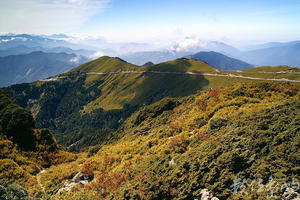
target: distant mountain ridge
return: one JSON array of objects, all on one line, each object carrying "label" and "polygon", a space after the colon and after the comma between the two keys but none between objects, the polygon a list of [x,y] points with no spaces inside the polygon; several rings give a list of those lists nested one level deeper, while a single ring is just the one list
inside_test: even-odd
[{"label": "distant mountain ridge", "polygon": [[180,40],[175,42],[175,43],[170,49],[177,52],[190,52],[195,53],[201,51],[214,51],[219,52],[223,54],[229,55],[233,55],[239,52],[239,50],[233,46],[230,45],[223,42],[217,41],[207,41],[195,38],[187,37]]},{"label": "distant mountain ridge", "polygon": [[153,63],[157,63],[164,62],[184,57],[184,58],[195,59],[206,62],[210,65],[216,68],[224,70],[237,70],[250,68],[254,66],[240,60],[236,59],[230,57],[217,52],[212,51],[206,52],[208,51],[202,51],[194,54],[190,52],[165,51],[155,51],[151,52],[138,52],[122,57],[123,59],[127,61],[135,64],[142,65],[149,62]]},{"label": "distant mountain ridge", "polygon": [[197,39],[189,38],[185,38],[176,42],[170,48],[161,50],[152,51],[148,51],[134,52],[121,55],[119,56],[127,61],[138,65],[142,65],[147,62],[152,62],[156,64],[168,61],[187,56],[194,54],[201,51],[213,51],[228,55],[234,55],[239,53],[239,50],[232,46],[226,44],[222,42],[212,41],[204,41]]},{"label": "distant mountain ridge", "polygon": [[187,56],[186,57],[186,58],[199,60],[207,63],[213,67],[223,70],[240,70],[244,69],[253,68],[254,66],[252,65],[237,59],[232,58],[216,52],[211,51],[209,52],[200,52],[193,55]]},{"label": "distant mountain ridge", "polygon": [[271,42],[263,44],[249,46],[245,48],[246,50],[242,51],[229,44],[223,42],[202,40],[198,38],[188,37],[175,41],[164,47],[160,47],[153,44],[143,43],[115,43],[109,42],[102,38],[89,36],[83,38],[61,34],[45,35],[23,34],[7,34],[5,35],[0,35],[0,56],[16,55],[39,51],[55,53],[65,52],[88,57],[93,58],[105,55],[112,56],[118,56],[131,63],[138,65],[142,65],[147,62],[150,61],[156,64],[195,54],[202,51],[214,51],[256,66],[265,65],[269,65],[273,66],[284,65],[300,66],[299,56],[300,40],[286,42]]},{"label": "distant mountain ridge", "polygon": [[142,65],[148,62],[150,62],[155,63],[155,64],[172,60],[192,54],[191,53],[191,52],[182,51],[184,52],[171,51],[162,50],[164,51],[162,51],[152,51],[138,52],[121,55],[120,57],[128,62],[138,65]]},{"label": "distant mountain ridge", "polygon": [[[184,41],[179,42],[172,47],[171,50],[151,51],[137,52],[120,55],[126,61],[139,65],[143,65],[145,63],[150,61],[157,64],[158,63],[165,62],[169,60],[176,59],[182,57],[187,57],[194,54],[198,52],[207,51],[213,51],[224,55],[233,59],[239,60],[247,67],[241,69],[249,68],[251,65],[256,66],[268,66],[289,65],[293,66],[300,67],[300,41],[282,42],[274,42],[258,45],[248,47],[249,51],[241,51],[231,46],[224,43],[218,42],[189,41],[182,40]],[[226,66],[224,69],[230,70],[230,66]],[[223,57],[223,60],[227,60],[228,63],[228,58]],[[231,70],[237,69],[234,65]],[[238,61],[231,62],[235,65]],[[218,64],[222,66],[221,62]]]},{"label": "distant mountain ridge", "polygon": [[249,51],[261,49],[271,48],[276,47],[291,46],[291,45],[300,44],[300,40],[295,40],[297,41],[281,42],[270,42],[262,44],[254,45],[246,47],[246,50]]},{"label": "distant mountain ridge", "polygon": [[236,55],[235,57],[250,63],[255,63],[256,65],[265,66],[269,66],[288,65],[298,67],[300,67],[300,41],[299,43],[295,42],[291,42],[290,45],[286,45],[273,47],[254,50],[250,51],[242,52],[241,53]]},{"label": "distant mountain ridge", "polygon": [[61,53],[46,53],[39,51],[27,54],[6,56],[7,57],[0,57],[0,86],[7,86],[13,84],[28,82],[39,80],[65,72],[73,68],[78,65],[83,63],[87,61],[87,58],[73,54]]},{"label": "distant mountain ridge", "polygon": [[28,47],[23,45],[19,45],[19,46],[12,47],[2,50],[0,50],[0,57],[3,57],[11,55],[15,55],[26,54],[37,51],[41,51],[47,53],[62,53],[75,54],[81,56],[91,57],[91,56],[96,52],[91,50],[79,49],[75,50],[70,48],[61,46],[50,48],[46,48],[38,46],[34,47]]},{"label": "distant mountain ridge", "polygon": [[0,35],[0,49],[2,49],[14,47],[21,45],[24,45],[28,47],[35,47],[39,46],[48,48],[60,46],[69,46],[71,45],[67,42],[62,40],[52,39],[36,35],[22,34],[9,34],[7,35]]}]

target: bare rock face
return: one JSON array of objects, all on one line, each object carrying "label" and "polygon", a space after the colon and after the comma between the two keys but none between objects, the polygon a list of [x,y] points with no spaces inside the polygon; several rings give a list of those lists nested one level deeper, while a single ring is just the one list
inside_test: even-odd
[{"label": "bare rock face", "polygon": [[214,195],[207,189],[203,189],[202,191],[201,189],[201,199],[199,200],[220,200],[217,198],[212,196]]},{"label": "bare rock face", "polygon": [[72,179],[73,182],[78,183],[81,181],[88,181],[88,182],[92,181],[94,177],[84,175],[82,172],[78,172]]},{"label": "bare rock face", "polygon": [[72,179],[73,182],[77,183],[83,180],[84,180],[84,175],[80,172],[78,172]]},{"label": "bare rock face", "polygon": [[300,194],[293,189],[291,188],[287,188],[282,197],[282,199],[287,200],[300,200]]},{"label": "bare rock face", "polygon": [[94,177],[88,177],[83,174],[84,173],[79,172],[72,178],[72,182],[66,182],[63,187],[58,190],[58,193],[65,191],[67,191],[65,192],[71,191],[72,188],[76,186],[83,185],[85,185],[89,183],[93,180]]},{"label": "bare rock face", "polygon": [[169,162],[169,165],[175,165],[176,164],[174,160],[175,159],[171,159]]}]

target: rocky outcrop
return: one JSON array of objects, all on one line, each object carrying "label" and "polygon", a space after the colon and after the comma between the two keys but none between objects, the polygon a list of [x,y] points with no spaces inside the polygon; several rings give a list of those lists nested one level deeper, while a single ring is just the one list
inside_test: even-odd
[{"label": "rocky outcrop", "polygon": [[93,180],[94,177],[85,176],[83,173],[79,172],[72,178],[72,182],[65,182],[64,186],[58,190],[58,193],[65,191],[67,192],[72,190],[72,188],[76,186],[85,185],[89,183]]},{"label": "rocky outcrop", "polygon": [[283,200],[300,200],[300,194],[293,189],[291,188],[287,188],[284,193],[282,197]]},{"label": "rocky outcrop", "polygon": [[207,189],[202,189],[201,192],[201,199],[199,200],[220,200],[216,197],[213,197],[213,194]]}]

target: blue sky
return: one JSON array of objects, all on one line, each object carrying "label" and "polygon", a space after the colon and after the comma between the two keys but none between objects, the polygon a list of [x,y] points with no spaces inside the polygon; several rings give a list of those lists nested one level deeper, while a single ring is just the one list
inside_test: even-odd
[{"label": "blue sky", "polygon": [[[212,40],[233,41],[284,41],[300,39],[300,0],[211,0],[207,1],[201,0],[24,0],[22,5],[19,0],[11,0],[9,1],[0,1],[0,32],[56,33],[100,35],[110,40],[138,42],[145,41],[168,40],[176,39],[188,36]],[[6,22],[9,17],[10,23]]]}]

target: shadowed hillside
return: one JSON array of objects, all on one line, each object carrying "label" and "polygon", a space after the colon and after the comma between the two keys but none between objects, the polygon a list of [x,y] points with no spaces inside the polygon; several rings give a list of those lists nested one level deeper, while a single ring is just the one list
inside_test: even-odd
[{"label": "shadowed hillside", "polygon": [[42,169],[56,164],[68,162],[77,158],[73,154],[62,151],[62,148],[58,145],[50,132],[45,129],[35,129],[35,123],[29,111],[26,110],[15,104],[15,102],[0,91],[0,199],[29,199],[26,191],[23,187],[28,189],[29,194],[36,193],[42,189],[38,184],[36,176]]}]

